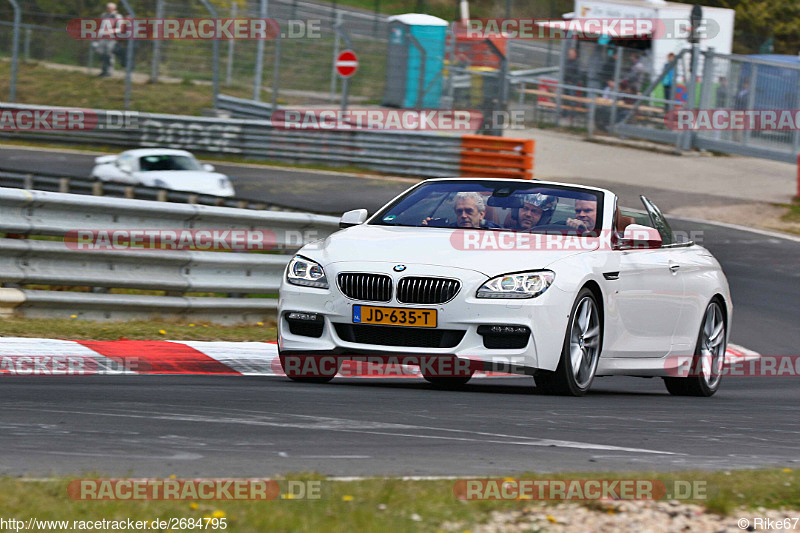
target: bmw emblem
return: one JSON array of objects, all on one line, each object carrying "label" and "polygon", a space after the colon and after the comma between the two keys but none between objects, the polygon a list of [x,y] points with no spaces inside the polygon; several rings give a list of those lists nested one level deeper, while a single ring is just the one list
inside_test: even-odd
[{"label": "bmw emblem", "polygon": [[401,264],[394,266],[393,270],[396,272],[401,272],[405,270],[406,270],[406,266]]}]

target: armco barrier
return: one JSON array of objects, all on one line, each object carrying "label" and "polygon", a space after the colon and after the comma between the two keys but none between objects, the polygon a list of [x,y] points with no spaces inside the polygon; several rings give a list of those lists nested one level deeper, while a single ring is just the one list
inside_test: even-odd
[{"label": "armco barrier", "polygon": [[241,198],[233,198],[169,190],[141,185],[132,185],[94,180],[84,176],[67,176],[63,174],[25,172],[0,169],[0,187],[20,188],[24,189],[121,198],[195,204],[246,209],[281,211],[299,211],[301,210],[269,202],[255,201]]},{"label": "armco barrier", "polygon": [[[40,140],[54,142],[116,146],[126,149],[141,147],[159,147],[184,149],[202,153],[230,155],[295,163],[312,163],[338,166],[353,165],[389,174],[428,177],[456,177],[460,175],[460,137],[429,133],[354,131],[285,130],[273,128],[270,122],[265,120],[246,120],[140,113],[135,120],[119,128],[100,128],[71,131],[0,131],[0,138]],[[98,125],[118,124],[125,119],[120,111],[88,110],[96,114]],[[0,104],[0,113],[5,109],[49,110],[65,108],[8,104]]]},{"label": "armco barrier", "polygon": [[[338,229],[338,218],[304,213],[259,211],[186,204],[172,204],[0,188],[0,233],[6,233],[0,244],[0,315],[20,313],[26,316],[69,317],[73,315],[87,319],[125,319],[154,316],[175,316],[226,323],[260,320],[275,313],[277,290],[290,255],[284,252],[298,248],[312,239],[325,237]],[[63,237],[70,231],[80,229],[240,229],[273,231],[279,253],[249,253],[176,250],[78,250],[67,247],[63,240],[36,240],[36,236]],[[133,289],[165,291],[165,295],[128,294],[109,294],[108,289]],[[32,284],[51,287],[89,287],[92,292],[29,289]],[[212,296],[197,296],[196,293],[212,293]]]},{"label": "armco barrier", "polygon": [[518,139],[477,135],[463,135],[462,139],[461,164],[460,169],[463,176],[504,178],[509,177],[524,179],[533,179],[534,141],[527,139]]},{"label": "armco barrier", "polygon": [[[388,174],[421,177],[532,177],[533,141],[474,135],[455,136],[436,133],[362,130],[345,131],[293,130],[275,129],[269,120],[244,120],[143,113],[127,118],[120,111],[86,110],[97,115],[98,128],[70,131],[10,131],[0,129],[0,138],[41,140],[51,142],[113,146],[125,149],[140,147],[179,148],[207,154],[235,155],[240,157],[299,163],[313,163],[334,166],[358,166]],[[0,112],[7,109],[45,110],[64,109],[47,106],[0,104]],[[104,127],[109,124],[122,126]],[[228,102],[234,107],[240,104]]]}]

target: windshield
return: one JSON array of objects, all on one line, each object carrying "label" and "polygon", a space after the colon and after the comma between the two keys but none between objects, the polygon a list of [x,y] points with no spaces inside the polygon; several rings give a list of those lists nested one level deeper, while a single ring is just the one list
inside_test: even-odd
[{"label": "windshield", "polygon": [[193,157],[181,155],[152,155],[140,157],[140,171],[174,171],[189,170],[194,171],[202,169],[198,161]]},{"label": "windshield", "polygon": [[413,189],[378,213],[371,223],[377,225],[424,227],[452,227],[524,232],[569,230],[574,231],[591,231],[602,228],[602,193],[584,188],[547,185],[534,182],[470,181],[429,182]]}]

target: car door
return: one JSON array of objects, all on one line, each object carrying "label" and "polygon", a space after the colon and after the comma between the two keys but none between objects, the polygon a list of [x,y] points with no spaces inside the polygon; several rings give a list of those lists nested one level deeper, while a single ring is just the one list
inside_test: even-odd
[{"label": "car door", "polygon": [[663,357],[670,353],[673,335],[682,309],[684,294],[683,280],[679,274],[680,267],[671,246],[673,242],[672,232],[657,209],[653,209],[652,203],[642,196],[647,215],[636,217],[636,222],[657,229],[662,236],[662,247],[655,249],[620,249],[615,251],[619,256],[619,277],[614,283],[614,307],[621,330],[615,337],[616,346],[610,346],[616,357]]},{"label": "car door", "polygon": [[699,332],[700,323],[708,301],[708,286],[713,284],[713,275],[716,265],[714,258],[708,251],[686,239],[678,243],[666,218],[655,204],[646,197],[641,197],[660,234],[669,236],[671,240],[662,244],[662,248],[668,252],[671,268],[682,282],[684,294],[672,338],[671,355],[689,355],[694,353]]}]

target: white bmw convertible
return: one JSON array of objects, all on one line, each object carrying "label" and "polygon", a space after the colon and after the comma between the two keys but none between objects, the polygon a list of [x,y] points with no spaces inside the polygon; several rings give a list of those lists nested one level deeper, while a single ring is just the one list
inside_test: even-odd
[{"label": "white bmw convertible", "polygon": [[[427,180],[407,190],[368,219],[366,210],[348,211],[340,221],[341,231],[302,248],[289,263],[280,288],[278,340],[280,359],[287,376],[298,381],[325,382],[335,377],[342,361],[360,358],[418,365],[423,376],[432,383],[450,386],[466,383],[476,370],[492,370],[532,375],[537,388],[547,393],[583,396],[598,376],[620,375],[663,378],[671,395],[711,396],[719,389],[733,307],[727,281],[717,260],[703,246],[677,238],[659,209],[643,196],[643,210],[627,210],[618,205],[618,197],[608,190],[540,181],[459,178]],[[676,371],[689,361],[693,372]],[[441,361],[448,361],[450,372],[442,369]]]}]

